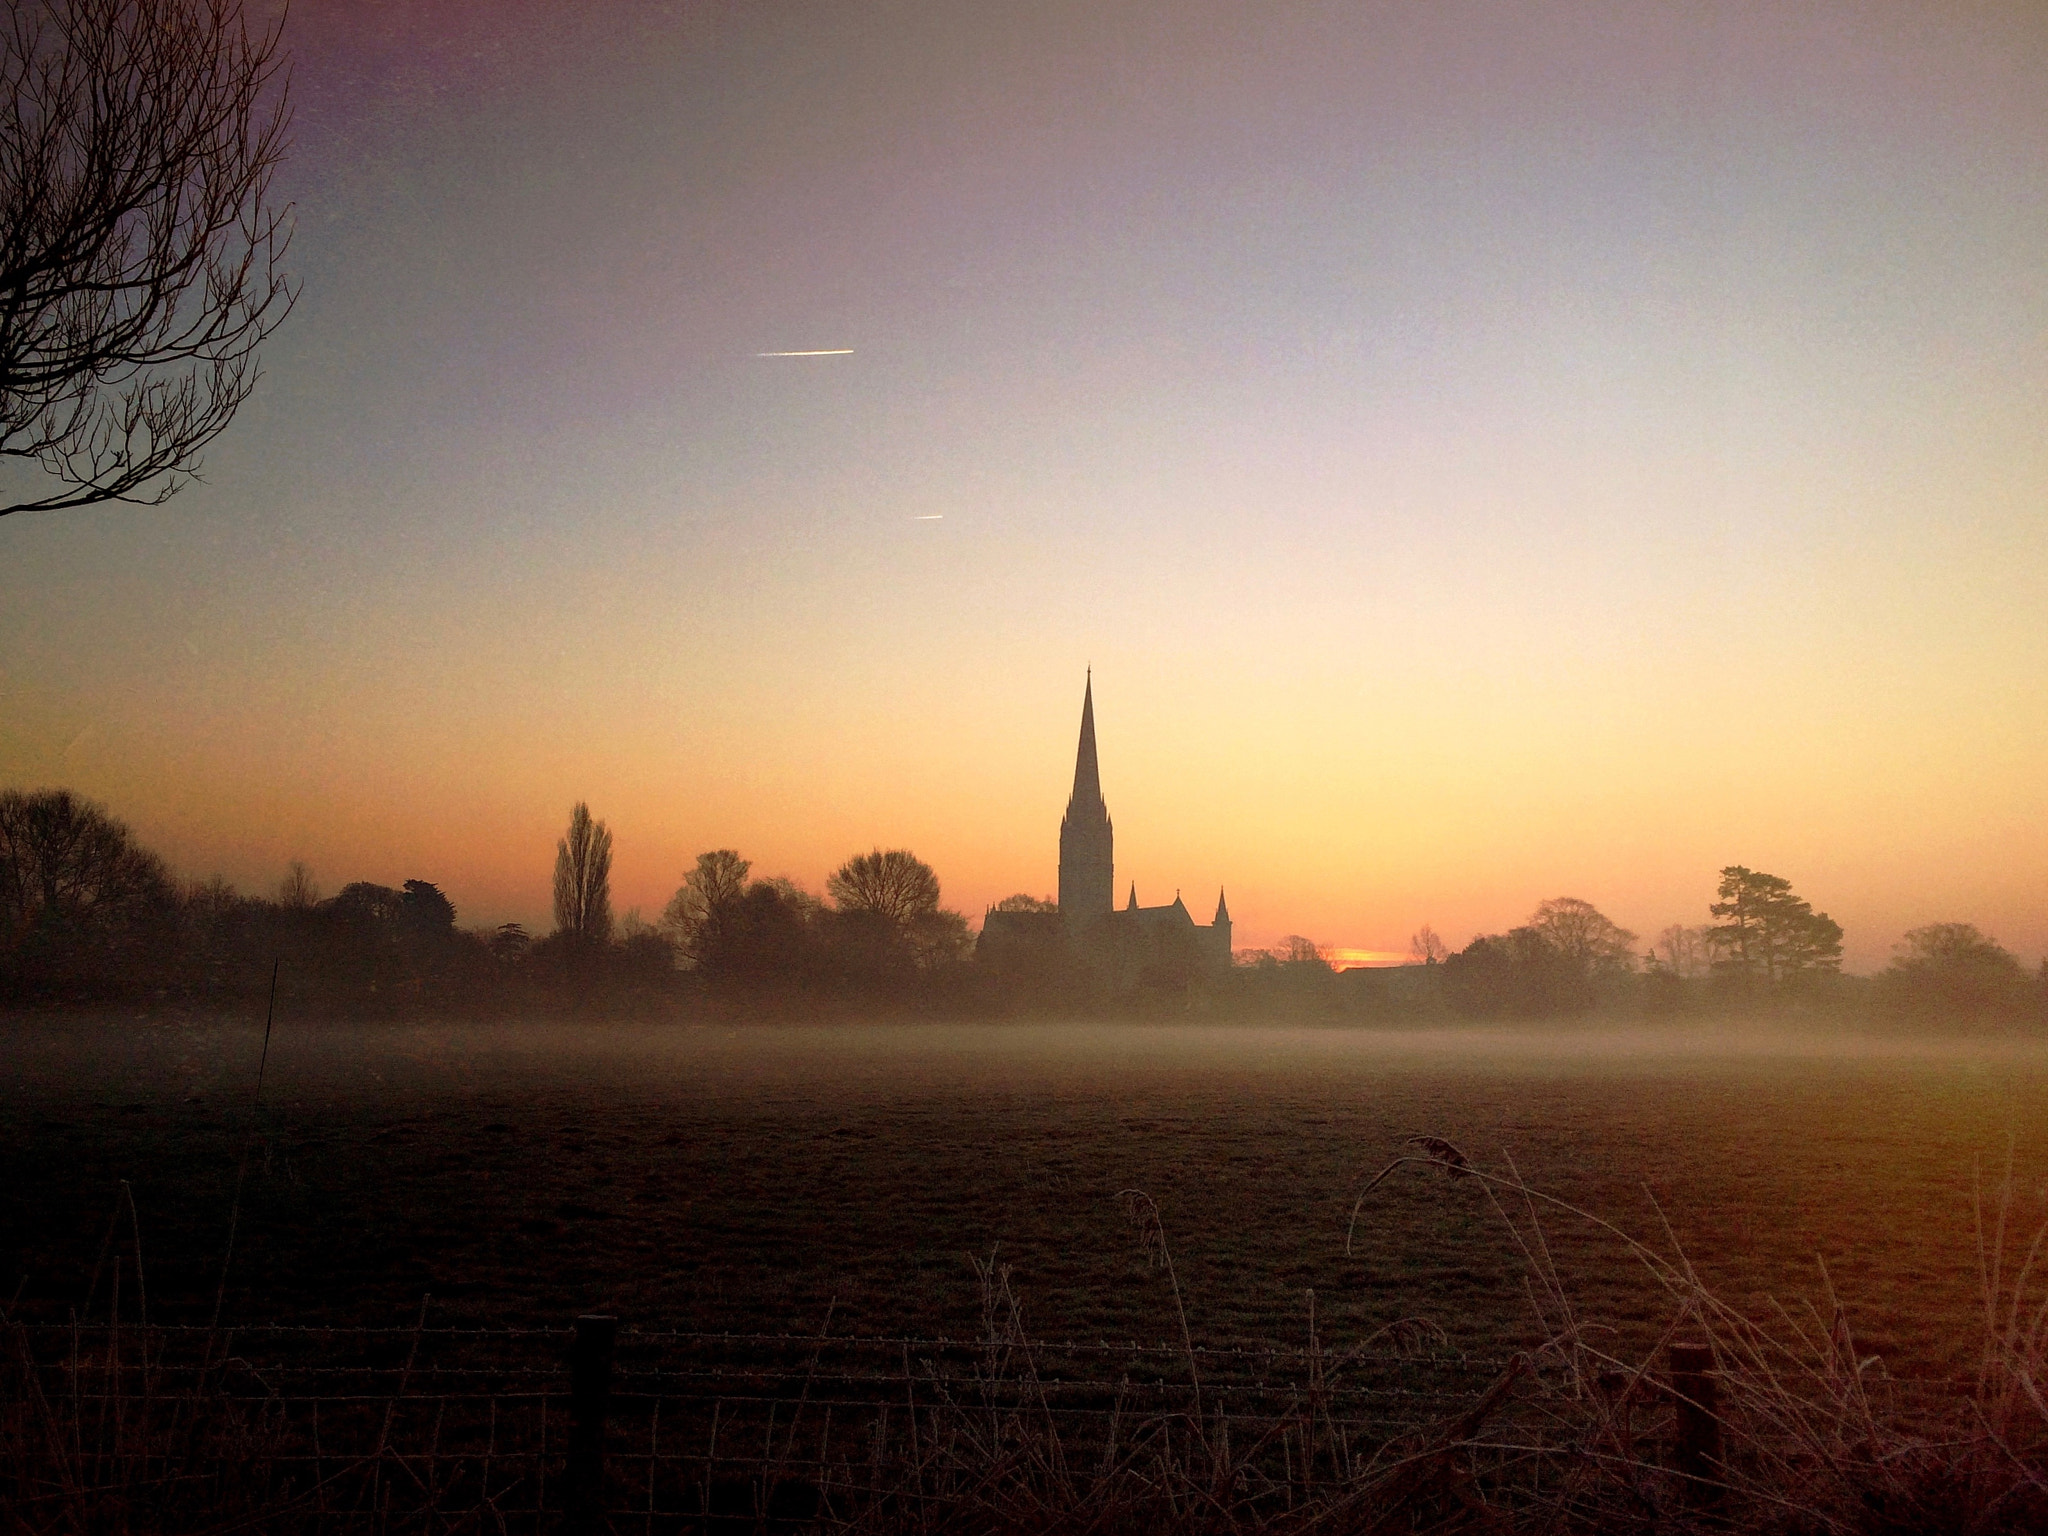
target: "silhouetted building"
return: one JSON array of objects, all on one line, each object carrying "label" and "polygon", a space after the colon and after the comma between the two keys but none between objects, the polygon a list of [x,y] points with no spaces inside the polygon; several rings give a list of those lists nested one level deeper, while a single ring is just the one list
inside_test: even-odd
[{"label": "silhouetted building", "polygon": [[1061,823],[1057,911],[987,911],[976,954],[985,962],[1002,967],[1039,966],[1058,960],[1077,962],[1104,975],[1119,988],[1143,984],[1169,985],[1230,966],[1232,921],[1221,891],[1211,924],[1197,925],[1178,892],[1170,905],[1141,908],[1133,882],[1125,908],[1114,908],[1113,826],[1101,791],[1090,676],[1086,683],[1073,788]]}]

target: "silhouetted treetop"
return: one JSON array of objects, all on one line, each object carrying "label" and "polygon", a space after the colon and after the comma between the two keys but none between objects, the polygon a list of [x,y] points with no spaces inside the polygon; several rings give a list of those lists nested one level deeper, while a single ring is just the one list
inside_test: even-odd
[{"label": "silhouetted treetop", "polygon": [[1810,973],[1838,970],[1842,952],[1842,929],[1824,913],[1815,913],[1809,903],[1793,894],[1789,880],[1739,866],[1723,867],[1715,901],[1708,910],[1721,921],[1711,929],[1719,970],[1773,983]]},{"label": "silhouetted treetop", "polygon": [[700,964],[718,950],[734,910],[743,897],[751,864],[732,849],[722,849],[699,854],[694,865],[666,906],[659,924],[681,955],[691,962]]},{"label": "silhouetted treetop", "polygon": [[1660,931],[1653,947],[1655,960],[1671,975],[1681,978],[1693,978],[1706,974],[1711,968],[1714,950],[1712,930],[1708,927],[1672,924]]},{"label": "silhouetted treetop", "polygon": [[1934,1021],[2017,1015],[2039,1012],[2045,1002],[2038,984],[2016,957],[1970,923],[1942,922],[1911,929],[1895,948],[1894,959],[1878,980],[1890,1010]]},{"label": "silhouetted treetop", "polygon": [[1307,937],[1297,934],[1291,934],[1284,937],[1279,945],[1272,951],[1274,959],[1280,964],[1318,970],[1327,972],[1332,969],[1326,948]]},{"label": "silhouetted treetop", "polygon": [[1445,941],[1438,935],[1430,924],[1425,923],[1411,937],[1409,944],[1409,958],[1411,962],[1427,965],[1439,964],[1448,956],[1449,950]]},{"label": "silhouetted treetop", "polygon": [[1635,961],[1633,946],[1636,935],[1612,922],[1591,903],[1571,896],[1543,900],[1530,918],[1529,926],[1542,936],[1558,954],[1588,976],[1601,972],[1632,969]]},{"label": "silhouetted treetop", "polygon": [[1595,988],[1584,967],[1553,944],[1546,934],[1529,924],[1500,935],[1481,935],[1442,963],[1445,994],[1456,1010],[1475,1017],[1572,1015],[1585,1011],[1594,1001]]},{"label": "silhouetted treetop", "polygon": [[417,934],[431,936],[444,935],[453,931],[457,914],[455,906],[437,886],[424,880],[410,879],[405,881],[399,901],[398,917],[403,926]]},{"label": "silhouetted treetop", "polygon": [[827,890],[841,912],[872,914],[900,927],[908,924],[915,917],[938,910],[940,886],[935,872],[908,850],[877,850],[852,857],[828,877]]},{"label": "silhouetted treetop", "polygon": [[1050,898],[1037,898],[1025,893],[1018,893],[999,900],[993,910],[1004,912],[1050,913],[1058,911],[1057,902]]},{"label": "silhouetted treetop", "polygon": [[288,864],[286,873],[280,882],[277,897],[279,904],[289,910],[309,910],[320,901],[320,892],[310,867],[301,860],[293,859]]},{"label": "silhouetted treetop", "polygon": [[558,844],[554,878],[554,915],[558,932],[595,945],[609,941],[612,925],[609,884],[613,837],[604,823],[593,820],[586,803],[578,802],[573,808],[569,829]]},{"label": "silhouetted treetop", "polygon": [[399,915],[403,898],[400,892],[394,888],[367,881],[355,881],[346,885],[323,905],[338,915],[374,926],[384,927],[393,923]]},{"label": "silhouetted treetop", "polygon": [[82,927],[135,917],[166,905],[173,898],[172,882],[160,858],[136,844],[128,827],[95,803],[59,789],[30,792],[0,791],[0,935],[43,923]]}]

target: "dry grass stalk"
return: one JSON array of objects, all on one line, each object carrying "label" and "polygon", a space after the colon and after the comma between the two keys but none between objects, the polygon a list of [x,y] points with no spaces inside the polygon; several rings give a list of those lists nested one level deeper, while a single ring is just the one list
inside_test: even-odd
[{"label": "dry grass stalk", "polygon": [[[904,1358],[901,1396],[835,1428],[832,1401],[812,1402],[825,1339],[814,1345],[787,1418],[769,1417],[752,1460],[719,1455],[717,1408],[705,1463],[658,1487],[668,1417],[651,1419],[645,1484],[618,1485],[639,1529],[919,1532],[1294,1536],[1435,1531],[1658,1532],[1736,1528],[1805,1536],[1860,1536],[1937,1530],[1997,1536],[2048,1529],[2047,1223],[2013,1263],[2016,1199],[2010,1167],[1978,1233],[1985,1336],[1976,1378],[1959,1397],[1929,1402],[1860,1350],[1824,1270],[1818,1303],[1748,1317],[1714,1295],[1666,1224],[1656,1245],[1526,1183],[1511,1161],[1483,1169],[1441,1138],[1422,1138],[1365,1186],[1351,1215],[1350,1244],[1371,1191],[1401,1168],[1451,1177],[1486,1201],[1522,1261],[1540,1342],[1480,1391],[1417,1427],[1362,1420],[1355,1409],[1369,1370],[1442,1348],[1442,1332],[1409,1318],[1344,1348],[1329,1348],[1307,1295],[1307,1346],[1291,1379],[1251,1396],[1194,1343],[1157,1206],[1137,1190],[1124,1198],[1148,1253],[1169,1277],[1187,1378],[1088,1384],[1030,1336],[1008,1266],[977,1262],[983,1334],[966,1377]],[[236,1360],[229,1335],[204,1330],[197,1362],[166,1356],[166,1330],[146,1325],[140,1258],[112,1252],[120,1214],[139,1226],[125,1191],[102,1254],[112,1254],[103,1322],[72,1324],[63,1359],[38,1358],[28,1329],[9,1319],[0,1396],[0,1531],[18,1533],[540,1529],[550,1490],[545,1405],[521,1449],[500,1440],[499,1401],[492,1397],[479,1474],[442,1455],[445,1402],[427,1419],[406,1399],[425,1319],[412,1329],[395,1395],[359,1399],[360,1452],[301,1423]],[[1559,1221],[1586,1222],[1622,1245],[1666,1296],[1668,1322],[1650,1350],[1630,1359],[1577,1309],[1548,1232]],[[1684,1471],[1670,1444],[1678,1409],[1664,1354],[1680,1338],[1707,1350],[1720,1450],[1704,1473]],[[1076,1387],[1095,1392],[1095,1408],[1076,1409]]]}]

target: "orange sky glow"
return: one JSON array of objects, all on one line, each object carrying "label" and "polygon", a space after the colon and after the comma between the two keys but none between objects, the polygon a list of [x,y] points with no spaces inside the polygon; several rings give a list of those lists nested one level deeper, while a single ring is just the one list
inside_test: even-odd
[{"label": "orange sky glow", "polygon": [[1703,921],[1724,864],[1776,872],[1846,928],[1849,969],[1876,969],[1907,927],[1974,921],[2033,964],[2048,950],[2048,632],[2048,10],[2024,4],[1389,6],[709,7],[347,4],[294,6],[298,311],[268,348],[262,389],[172,504],[0,519],[0,786],[67,785],[108,803],[182,872],[269,890],[295,856],[322,882],[436,880],[470,923],[545,926],[553,845],[579,798],[615,832],[614,906],[656,917],[696,852],[726,846],[813,889],[852,852],[906,846],[935,865],[951,907],[1052,891],[1085,669],[1092,666],[1118,891],[1207,913],[1226,888],[1241,945],[1305,934],[1352,964],[1400,959],[1424,922],[1455,947],[1571,894],[1641,934]]}]

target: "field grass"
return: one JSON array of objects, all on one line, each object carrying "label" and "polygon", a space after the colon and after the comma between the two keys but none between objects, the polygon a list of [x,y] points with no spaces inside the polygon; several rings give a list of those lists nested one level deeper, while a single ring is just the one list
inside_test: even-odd
[{"label": "field grass", "polygon": [[[0,1078],[0,1261],[22,1277],[5,1314],[0,1481],[24,1531],[208,1529],[226,1520],[303,1530],[551,1528],[563,1483],[561,1400],[540,1389],[572,1314],[616,1312],[631,1356],[600,1501],[640,1529],[963,1531],[1705,1530],[2022,1532],[2048,1518],[2041,1151],[2048,1059],[2038,1045],[1805,1038],[1728,1027],[1710,1034],[1043,1027],[317,1029],[280,1039],[261,1106],[252,1102],[256,1035],[245,1024],[147,1020],[9,1023]],[[825,1342],[735,1343],[737,1371],[708,1371],[727,1346],[671,1330],[833,1334]],[[223,1321],[385,1325],[378,1333],[197,1329],[220,1307]],[[1156,1342],[1110,1375],[1087,1363],[1089,1338]],[[883,1346],[848,1336],[941,1335],[980,1344]],[[448,1376],[446,1352],[485,1354]]]},{"label": "field grass", "polygon": [[[1048,1027],[639,1028],[279,1028],[262,1107],[250,1106],[257,1035],[241,1021],[12,1021],[0,1039],[0,1283],[24,1318],[59,1319],[81,1304],[124,1178],[135,1195],[153,1317],[203,1321],[214,1305],[238,1171],[248,1159],[224,1306],[228,1319],[411,1322],[427,1292],[434,1321],[555,1326],[581,1310],[611,1310],[632,1325],[696,1330],[815,1329],[855,1333],[973,1333],[979,1305],[970,1258],[1000,1255],[1039,1338],[1167,1338],[1172,1309],[1115,1196],[1135,1187],[1155,1201],[1198,1338],[1299,1338],[1311,1292],[1328,1337],[1359,1336],[1400,1316],[1429,1316],[1467,1353],[1495,1357],[1531,1339],[1522,1260],[1475,1188],[1423,1175],[1390,1179],[1365,1203],[1348,1257],[1345,1226],[1361,1182],[1422,1131],[1658,1242],[1664,1217],[1705,1280],[1736,1306],[1819,1293],[1821,1260],[1867,1349],[1916,1374],[1965,1369],[1980,1333],[1972,1170],[1997,1178],[2014,1147],[2023,1229],[2038,1220],[2048,1108],[2048,1053],[2032,1047],[1799,1039],[1737,1029],[1708,1035]],[[1555,1260],[1584,1314],[1646,1342],[1666,1308],[1613,1239],[1578,1221],[1551,1228]]]}]

